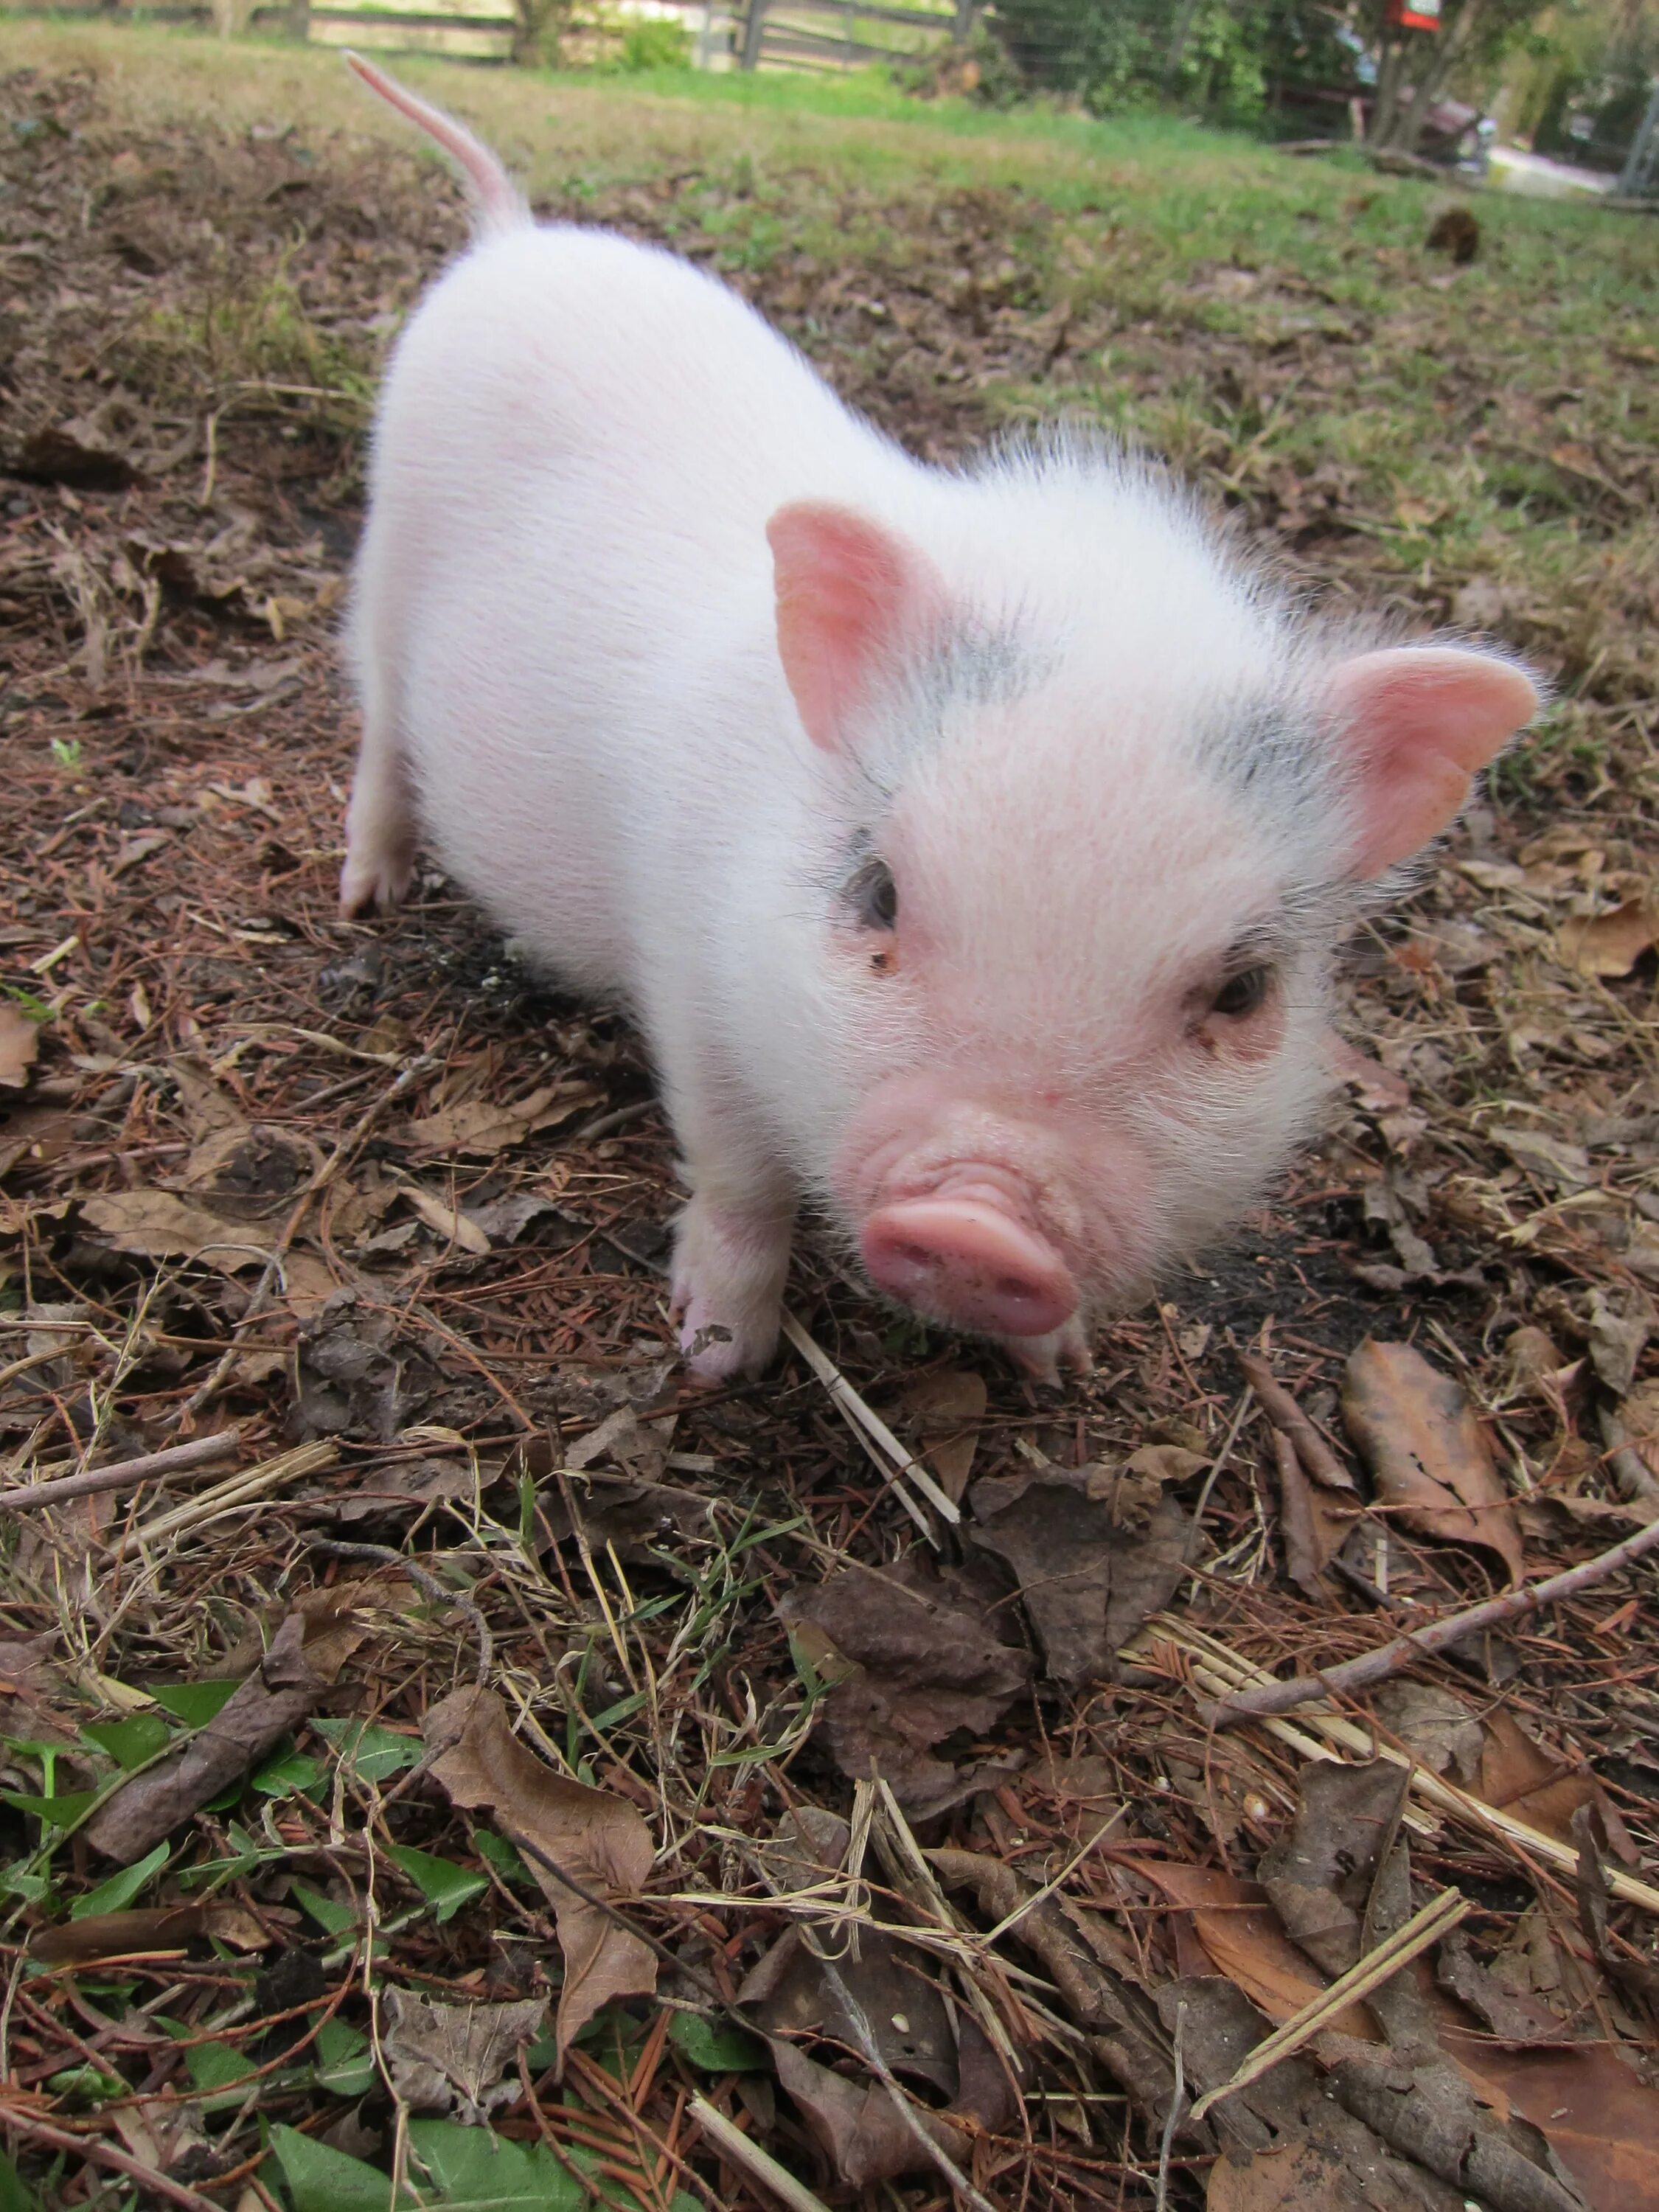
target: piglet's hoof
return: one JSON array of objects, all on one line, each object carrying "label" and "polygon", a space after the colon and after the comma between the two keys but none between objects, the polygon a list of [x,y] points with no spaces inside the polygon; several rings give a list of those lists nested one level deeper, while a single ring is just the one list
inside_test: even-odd
[{"label": "piglet's hoof", "polygon": [[788,1260],[790,1224],[754,1221],[694,1200],[681,1221],[677,1237],[672,1282],[671,1314],[678,1329],[679,1345],[694,1379],[714,1385],[762,1372],[775,1354],[779,1334],[782,1286]]},{"label": "piglet's hoof", "polygon": [[1092,1373],[1094,1363],[1089,1334],[1080,1316],[1074,1316],[1060,1328],[1036,1338],[1005,1336],[996,1340],[1018,1368],[1032,1380],[1054,1387],[1060,1384],[1063,1370],[1083,1376]]}]

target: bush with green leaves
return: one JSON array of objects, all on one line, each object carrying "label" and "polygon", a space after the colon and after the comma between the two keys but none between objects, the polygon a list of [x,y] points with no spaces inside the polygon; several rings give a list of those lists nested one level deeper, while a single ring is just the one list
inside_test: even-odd
[{"label": "bush with green leaves", "polygon": [[1242,9],[1225,0],[1197,0],[1171,6],[1167,0],[997,0],[991,21],[998,37],[1030,84],[1076,96],[1093,113],[1165,106],[1196,110],[1221,121],[1255,122],[1264,113],[1276,86],[1345,86],[1352,76],[1352,53],[1340,43],[1331,12],[1306,0],[1267,0],[1267,5]]},{"label": "bush with green leaves", "polygon": [[595,65],[604,73],[633,75],[690,66],[691,42],[690,34],[678,18],[620,17],[607,27],[617,35],[617,42]]}]

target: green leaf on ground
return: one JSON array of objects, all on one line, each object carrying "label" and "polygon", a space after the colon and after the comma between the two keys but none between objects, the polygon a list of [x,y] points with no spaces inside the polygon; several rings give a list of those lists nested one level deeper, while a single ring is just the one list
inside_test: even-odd
[{"label": "green leaf on ground", "polygon": [[414,2201],[407,2192],[400,2192],[393,2208],[389,2176],[364,2162],[314,2141],[289,2126],[279,2124],[270,2129],[270,2145],[295,2212],[408,2212]]},{"label": "green leaf on ground", "polygon": [[291,1886],[290,1893],[331,1936],[344,1936],[355,1930],[358,1924],[357,1914],[353,1907],[336,1902],[306,1884],[296,1881]]},{"label": "green leaf on ground", "polygon": [[489,1887],[487,1876],[448,1860],[409,1846],[390,1846],[386,1855],[415,1883],[428,1903],[434,1906],[439,1923],[447,1922],[459,1909]]},{"label": "green leaf on ground", "polygon": [[380,1726],[352,1718],[313,1718],[311,1725],[333,1746],[343,1764],[363,1782],[377,1782],[416,1764],[423,1753],[421,1741]]},{"label": "green leaf on ground", "polygon": [[337,2017],[323,2022],[313,2044],[317,2061],[313,2077],[318,2087],[341,2099],[355,2099],[365,2094],[374,2081],[375,2067],[368,2037]]},{"label": "green leaf on ground", "polygon": [[412,2121],[409,2132],[412,2170],[427,2179],[447,2212],[586,2212],[588,2197],[580,2185],[542,2144],[526,2145],[495,2137],[486,2130],[437,2119]]},{"label": "green leaf on ground", "polygon": [[49,1796],[40,1796],[10,1791],[0,1792],[0,1801],[17,1810],[37,1817],[54,1826],[67,1827],[77,1820],[94,1802],[97,1792],[88,1790],[64,1793]]},{"label": "green leaf on ground", "polygon": [[127,1910],[151,1878],[168,1860],[170,1847],[165,1838],[137,1863],[114,1875],[71,1905],[70,1917],[73,1920]]},{"label": "green leaf on ground", "polygon": [[87,1723],[81,1730],[82,1737],[115,1759],[122,1769],[131,1771],[143,1765],[171,1741],[173,1733],[157,1715],[137,1712],[118,1721]]},{"label": "green leaf on ground", "polygon": [[713,2021],[698,2014],[676,2012],[671,2019],[667,2037],[690,2064],[701,2070],[715,2073],[761,2071],[768,2066],[768,2051],[760,2039],[727,2023]]},{"label": "green leaf on ground", "polygon": [[240,1685],[236,1680],[217,1680],[153,1687],[149,1693],[155,1702],[193,1729],[199,1729],[216,1717]]},{"label": "green leaf on ground", "polygon": [[24,2184],[9,2158],[0,2152],[0,2212],[40,2212],[40,2202],[34,2192]]},{"label": "green leaf on ground", "polygon": [[216,2041],[192,2045],[185,2051],[185,2065],[194,2088],[204,2094],[206,2110],[212,2111],[239,2103],[252,2086],[248,2078],[255,2070],[253,2060],[226,2042]]},{"label": "green leaf on ground", "polygon": [[536,1887],[534,1877],[520,1853],[507,1841],[488,1829],[479,1828],[474,1831],[473,1843],[480,1856],[489,1863],[503,1880],[516,1886]]},{"label": "green leaf on ground", "polygon": [[325,1769],[321,1762],[310,1755],[291,1750],[264,1765],[250,1778],[252,1788],[264,1795],[279,1798],[297,1790],[308,1795],[315,1791],[325,1778]]}]

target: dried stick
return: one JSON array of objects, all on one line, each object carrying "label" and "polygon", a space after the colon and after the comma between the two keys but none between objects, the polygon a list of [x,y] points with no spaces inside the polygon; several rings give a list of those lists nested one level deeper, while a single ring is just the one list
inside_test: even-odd
[{"label": "dried stick", "polygon": [[0,2126],[15,2130],[46,2148],[73,2153],[84,2159],[110,2166],[161,2202],[180,2209],[180,2212],[223,2212],[223,2208],[190,2187],[179,2183],[99,2137],[80,2136],[58,2128],[11,2106],[0,2112]]},{"label": "dried stick", "polygon": [[781,1317],[781,1332],[817,1376],[880,1474],[931,1544],[938,1541],[904,1486],[913,1482],[948,1524],[959,1525],[962,1512],[915,1456],[910,1454],[880,1417],[877,1415],[793,1316],[786,1311]]},{"label": "dried stick", "polygon": [[1446,1889],[1434,1898],[1392,1935],[1282,2023],[1278,2029],[1254,2047],[1230,2079],[1204,2094],[1192,2109],[1192,2120],[1200,2121],[1218,2101],[1255,2081],[1300,2049],[1351,2003],[1359,2002],[1389,1981],[1420,1953],[1445,1935],[1473,1910],[1473,1903],[1454,1889]]},{"label": "dried stick", "polygon": [[31,1510],[61,1501],[95,1494],[204,1464],[231,1451],[240,1439],[240,1427],[234,1426],[214,1434],[95,1469],[0,1489],[0,1513]]},{"label": "dried stick", "polygon": [[1659,1521],[1656,1521],[1607,1551],[1543,1581],[1431,1622],[1355,1659],[1314,1674],[1239,1689],[1212,1704],[1206,1716],[1218,1729],[1249,1718],[1279,1715],[1316,1699],[1341,1697],[1401,1672],[1416,1656],[1437,1652],[1477,1632],[1492,1627],[1601,1583],[1659,1547]]},{"label": "dried stick", "polygon": [[994,2209],[967,2178],[921,2120],[879,2051],[867,2016],[832,1960],[819,1953],[817,1961],[825,1980],[841,2007],[860,2053],[884,2084],[901,2123],[942,2175],[975,2212],[996,2212]]},{"label": "dried stick", "polygon": [[1258,1355],[1243,1352],[1237,1355],[1238,1364],[1275,1429],[1291,1443],[1310,1477],[1328,1487],[1352,1492],[1356,1486],[1351,1473],[1343,1466],[1305,1413]]},{"label": "dried stick", "polygon": [[829,2212],[823,2202],[700,2094],[693,2094],[687,2109],[720,2156],[742,2171],[793,2212]]}]

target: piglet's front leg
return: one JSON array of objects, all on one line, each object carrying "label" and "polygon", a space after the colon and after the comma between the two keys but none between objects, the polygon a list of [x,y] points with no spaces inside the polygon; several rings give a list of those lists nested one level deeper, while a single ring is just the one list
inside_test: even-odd
[{"label": "piglet's front leg", "polygon": [[793,1206],[771,1196],[752,1192],[737,1199],[698,1188],[677,1226],[672,1273],[672,1311],[682,1351],[694,1375],[713,1384],[762,1371],[775,1352],[793,1231]]},{"label": "piglet's front leg", "polygon": [[720,1067],[711,1065],[707,1044],[681,1036],[664,1037],[659,1030],[660,1060],[669,1112],[682,1150],[682,1174],[692,1196],[676,1228],[671,1276],[671,1311],[683,1352],[694,1376],[712,1384],[763,1371],[776,1350],[796,1206],[795,1188],[744,1108],[740,1091]]}]

